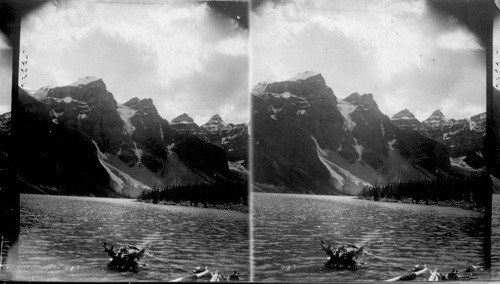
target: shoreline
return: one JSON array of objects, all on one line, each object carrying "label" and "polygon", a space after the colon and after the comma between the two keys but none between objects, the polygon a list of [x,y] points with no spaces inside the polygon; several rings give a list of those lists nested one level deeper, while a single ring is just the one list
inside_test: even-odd
[{"label": "shoreline", "polygon": [[377,202],[393,203],[408,204],[418,205],[425,206],[432,206],[445,207],[456,208],[478,212],[482,212],[485,210],[482,208],[474,207],[473,203],[470,203],[462,201],[438,201],[437,203],[433,201],[428,204],[425,203],[425,200],[422,200],[418,203],[412,202],[412,198],[406,198],[401,200],[386,198],[382,198],[377,201],[373,200],[373,197],[369,197],[355,196],[356,199]]},{"label": "shoreline", "polygon": [[191,202],[187,201],[179,202],[181,203],[176,203],[172,201],[158,201],[157,203],[153,203],[152,200],[147,200],[136,198],[135,197],[134,202],[151,204],[164,205],[176,206],[189,207],[207,209],[212,209],[230,211],[236,211],[242,213],[248,214],[249,212],[249,207],[242,204],[219,204],[214,206],[210,206],[204,207],[201,203],[196,206],[191,206]]},{"label": "shoreline", "polygon": [[[248,214],[249,210],[248,206],[245,206],[241,204],[230,204],[220,205],[205,207],[203,205],[195,206],[191,206],[189,201],[185,201],[179,204],[179,203],[160,201],[156,204],[161,205],[181,206],[186,207],[193,207],[205,209],[213,209],[231,211],[236,211],[242,213]],[[54,194],[32,193],[21,192],[20,194],[35,195],[49,196],[70,197],[92,198],[115,199],[130,200],[130,202],[134,202],[151,204],[155,204],[150,200],[141,200],[137,198],[123,197],[113,197],[99,196],[77,195]]]}]

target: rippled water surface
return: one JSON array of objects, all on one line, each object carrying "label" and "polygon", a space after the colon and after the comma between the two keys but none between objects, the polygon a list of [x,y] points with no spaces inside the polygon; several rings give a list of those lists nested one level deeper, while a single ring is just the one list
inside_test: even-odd
[{"label": "rippled water surface", "polygon": [[[218,269],[228,274],[234,270],[239,271],[247,279],[249,274],[248,215],[243,213],[231,211],[138,203],[133,200],[123,199],[29,195],[22,194],[21,198],[20,219],[21,225],[18,261],[16,280],[95,281],[136,281],[140,280],[155,281],[166,281],[187,275],[197,266],[207,266],[211,269]],[[113,244],[128,244],[146,248],[150,254],[143,259],[147,264],[147,268],[137,273],[112,271],[107,268],[109,258],[102,248],[103,241]]]},{"label": "rippled water surface", "polygon": [[[483,223],[482,214],[472,211],[445,207],[375,202],[356,199],[351,197],[270,194],[255,193],[253,214],[254,230],[254,281],[326,281],[383,280],[404,274],[416,264],[426,264],[430,269],[438,268],[449,272],[453,267],[463,271],[470,265],[483,262]],[[356,271],[334,270],[323,270],[323,264],[327,259],[326,254],[320,249],[319,236],[331,242],[348,242],[364,246],[373,255],[365,255],[362,260],[368,263],[367,267]]]},{"label": "rippled water surface", "polygon": [[492,263],[493,279],[500,279],[500,194],[494,194],[492,200]]}]

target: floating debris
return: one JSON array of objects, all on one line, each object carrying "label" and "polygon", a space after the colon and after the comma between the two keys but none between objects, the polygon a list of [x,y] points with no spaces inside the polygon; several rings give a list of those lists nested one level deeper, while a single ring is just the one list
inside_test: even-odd
[{"label": "floating debris", "polygon": [[324,244],[323,240],[321,240],[321,247],[326,253],[329,257],[329,260],[325,263],[325,267],[331,269],[356,269],[361,266],[364,266],[362,262],[356,260],[363,255],[364,249],[361,245],[361,247],[351,244],[343,244],[339,245],[334,249],[330,243],[328,246]]},{"label": "floating debris", "polygon": [[118,249],[116,249],[112,246],[108,247],[107,243],[105,242],[103,243],[104,249],[112,258],[108,266],[113,269],[123,271],[130,271],[137,272],[140,267],[144,267],[145,265],[139,263],[140,258],[144,256],[145,252],[145,249],[140,249],[136,247],[128,245],[128,246],[121,247]]}]

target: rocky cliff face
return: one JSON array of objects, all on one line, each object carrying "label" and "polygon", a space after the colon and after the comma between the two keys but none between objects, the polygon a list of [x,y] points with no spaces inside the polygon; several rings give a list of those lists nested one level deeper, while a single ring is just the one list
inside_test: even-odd
[{"label": "rocky cliff face", "polygon": [[423,135],[446,145],[450,152],[453,164],[458,165],[457,161],[465,162],[465,167],[480,168],[485,167],[485,163],[483,156],[484,139],[486,130],[486,113],[482,113],[465,119],[447,119],[439,109],[433,112],[430,117],[420,123],[408,110],[404,110],[392,117],[391,122],[397,127],[402,130],[407,130],[412,129],[418,131]]},{"label": "rocky cliff face", "polygon": [[424,137],[417,132],[412,131],[411,144],[402,132],[392,124],[390,119],[380,111],[372,94],[353,94],[341,100],[336,97],[321,75],[313,72],[305,72],[283,82],[260,82],[252,91],[253,108],[254,162],[253,172],[256,183],[265,183],[289,188],[293,191],[335,194],[342,191],[356,193],[365,185],[415,179],[433,179],[437,168],[448,169],[450,165],[447,151],[435,141]]},{"label": "rocky cliff face", "polygon": [[68,86],[56,87],[45,87],[33,93],[20,89],[21,114],[19,124],[26,147],[30,147],[28,141],[36,140],[39,144],[22,153],[19,160],[21,175],[26,184],[36,185],[37,190],[59,192],[82,195],[97,195],[101,196],[118,195],[135,197],[143,190],[170,184],[184,184],[214,181],[221,178],[234,178],[229,175],[227,158],[223,150],[197,137],[185,138],[190,135],[177,130],[159,115],[151,99],[142,99],[134,98],[123,104],[117,103],[102,80],[92,77],[86,77]]},{"label": "rocky cliff face", "polygon": [[200,139],[208,142],[223,149],[233,169],[247,172],[248,164],[248,125],[244,123],[240,124],[225,123],[221,117],[216,113],[209,121],[199,127],[189,115],[184,113],[172,120],[170,124],[171,126],[177,134],[188,135],[194,136]]}]

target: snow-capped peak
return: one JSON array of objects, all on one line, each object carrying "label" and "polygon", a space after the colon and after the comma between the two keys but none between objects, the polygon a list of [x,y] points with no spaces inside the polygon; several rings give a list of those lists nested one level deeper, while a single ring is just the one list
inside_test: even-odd
[{"label": "snow-capped peak", "polygon": [[184,113],[179,116],[175,118],[171,121],[171,124],[189,124],[194,123],[194,120],[185,113]]},{"label": "snow-capped peak", "polygon": [[287,80],[288,81],[293,81],[298,82],[300,80],[305,80],[313,76],[319,75],[320,74],[312,71],[304,71],[306,72],[299,73],[295,76]]},{"label": "snow-capped peak", "polygon": [[268,81],[263,81],[265,82],[261,82],[254,86],[251,91],[251,95],[257,96],[263,93],[264,93],[266,88],[269,83]]},{"label": "snow-capped peak", "polygon": [[228,127],[228,126],[222,119],[218,114],[215,114],[209,121],[201,126],[201,127],[206,129],[210,131],[215,131],[225,129],[229,128]]},{"label": "snow-capped peak", "polygon": [[206,123],[218,124],[222,124],[226,125],[225,124],[220,116],[221,115],[216,114]]},{"label": "snow-capped peak", "polygon": [[409,119],[416,119],[413,113],[412,113],[407,109],[405,109],[401,111],[392,116],[391,120]]},{"label": "snow-capped peak", "polygon": [[51,85],[47,86],[45,86],[35,91],[28,91],[29,94],[33,97],[39,100],[46,98],[49,91],[51,89],[55,88],[55,86]]},{"label": "snow-capped peak", "polygon": [[429,116],[429,120],[431,118],[444,119],[445,117],[443,113],[438,109],[439,110],[434,111],[430,117]]},{"label": "snow-capped peak", "polygon": [[99,80],[99,78],[92,76],[87,76],[83,78],[81,78],[78,80],[69,85],[70,86],[76,86],[89,84],[91,82]]},{"label": "snow-capped peak", "polygon": [[431,116],[422,122],[425,125],[432,128],[441,127],[445,125],[448,125],[453,122],[451,122],[445,118],[445,117],[441,111],[439,110],[435,110],[431,115]]}]

